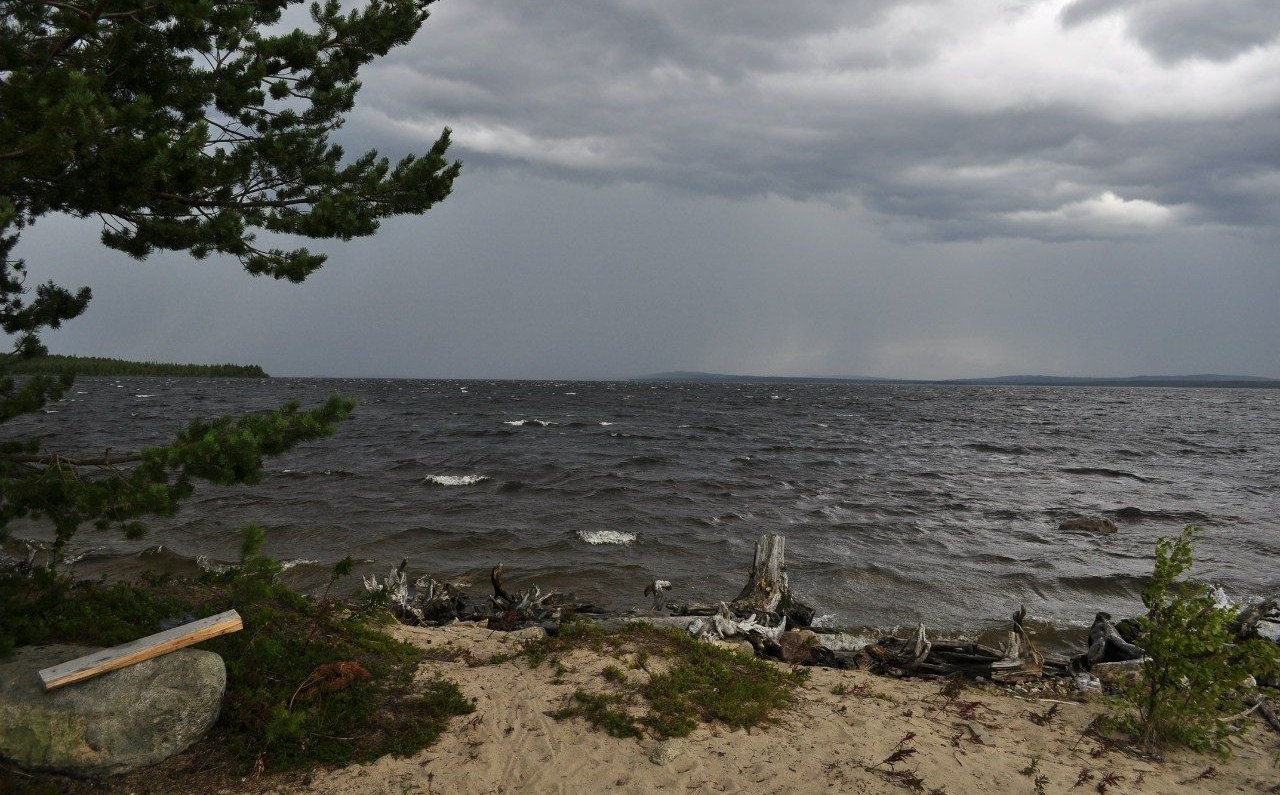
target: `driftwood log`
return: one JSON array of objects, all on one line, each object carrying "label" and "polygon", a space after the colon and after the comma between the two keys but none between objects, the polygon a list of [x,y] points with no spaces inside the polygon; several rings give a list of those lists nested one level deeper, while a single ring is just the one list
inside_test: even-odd
[{"label": "driftwood log", "polygon": [[1107,662],[1119,662],[1142,659],[1145,655],[1145,651],[1125,639],[1111,622],[1111,615],[1105,612],[1098,612],[1089,632],[1089,647],[1085,655],[1086,668],[1098,663]]},{"label": "driftwood log", "polygon": [[1046,671],[1045,659],[1035,647],[1023,626],[1026,612],[1023,606],[1012,618],[1013,626],[1004,645],[998,649],[976,643],[941,639],[929,640],[924,624],[919,624],[914,635],[907,639],[892,637],[882,638],[858,652],[840,652],[823,648],[817,655],[822,663],[839,667],[857,667],[897,676],[915,676],[930,678],[960,675],[986,678],[1000,682],[1013,682],[1042,677]]}]

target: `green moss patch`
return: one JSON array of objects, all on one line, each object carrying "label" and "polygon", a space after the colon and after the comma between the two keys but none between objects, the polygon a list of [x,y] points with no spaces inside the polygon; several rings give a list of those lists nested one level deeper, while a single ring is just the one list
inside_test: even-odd
[{"label": "green moss patch", "polygon": [[638,673],[631,677],[612,661],[604,666],[594,686],[577,690],[553,716],[560,719],[579,716],[615,737],[638,737],[648,734],[658,738],[686,736],[701,723],[715,722],[739,729],[767,724],[775,711],[790,705],[795,687],[807,679],[806,670],[789,671],[776,664],[693,639],[683,632],[636,623],[609,632],[586,622],[567,625],[555,636],[529,643],[525,652],[533,668],[579,649],[589,649],[621,663]]},{"label": "green moss patch", "polygon": [[329,600],[317,604],[257,573],[236,570],[225,575],[145,586],[118,583],[79,585],[46,574],[30,580],[0,574],[0,648],[65,641],[104,647],[155,633],[163,621],[178,623],[235,608],[244,620],[244,630],[202,643],[199,647],[221,654],[227,666],[227,687],[219,720],[195,753],[221,769],[243,773],[285,771],[370,761],[386,754],[409,755],[433,743],[447,727],[450,718],[474,710],[454,683],[444,680],[413,682],[423,652],[384,633],[379,626],[386,618],[378,612],[352,612]]}]

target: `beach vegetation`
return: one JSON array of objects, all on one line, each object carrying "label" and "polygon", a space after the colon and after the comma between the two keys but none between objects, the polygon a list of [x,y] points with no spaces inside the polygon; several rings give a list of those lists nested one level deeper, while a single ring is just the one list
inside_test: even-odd
[{"label": "beach vegetation", "polygon": [[702,723],[714,722],[740,729],[768,724],[772,715],[792,702],[794,689],[808,678],[804,669],[789,670],[771,662],[697,640],[678,630],[637,622],[609,631],[591,622],[577,622],[563,626],[558,634],[530,642],[524,651],[532,668],[584,648],[622,663],[643,656],[647,676],[627,676],[623,669],[611,661],[601,670],[602,691],[594,692],[578,689],[555,714],[558,719],[581,717],[615,737],[637,737],[646,734],[657,738],[684,737]]},{"label": "beach vegetation", "polygon": [[149,584],[74,582],[63,574],[38,569],[26,578],[15,572],[0,573],[0,648],[50,643],[110,646],[150,634],[167,625],[182,623],[235,608],[243,618],[244,630],[203,642],[200,647],[220,654],[227,666],[227,683],[220,716],[208,735],[187,757],[205,766],[222,766],[245,773],[275,772],[370,761],[386,754],[405,756],[432,744],[446,728],[450,719],[475,709],[454,683],[443,679],[413,682],[423,652],[384,633],[389,614],[326,608],[274,580],[280,566],[255,550],[256,532],[246,532],[246,555],[238,566],[191,580],[168,580]]},{"label": "beach vegetation", "polygon": [[1226,756],[1232,751],[1228,740],[1233,731],[1226,719],[1244,709],[1245,681],[1251,676],[1273,676],[1280,666],[1280,654],[1275,644],[1259,639],[1240,641],[1231,627],[1237,610],[1217,603],[1209,585],[1186,576],[1193,564],[1193,546],[1202,529],[1190,525],[1177,537],[1157,540],[1153,575],[1142,591],[1142,599],[1148,613],[1138,619],[1141,631],[1138,642],[1146,653],[1139,680],[1125,689],[1118,709],[1110,716],[1109,724],[1133,737],[1146,752],[1179,746]]}]

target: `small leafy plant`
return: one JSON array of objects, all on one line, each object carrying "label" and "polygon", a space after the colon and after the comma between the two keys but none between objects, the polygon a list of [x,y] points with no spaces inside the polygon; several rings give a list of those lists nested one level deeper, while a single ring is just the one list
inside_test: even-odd
[{"label": "small leafy plant", "polygon": [[1123,694],[1124,710],[1112,719],[1113,726],[1134,736],[1145,751],[1179,745],[1227,756],[1232,751],[1227,741],[1230,729],[1223,717],[1240,711],[1244,694],[1242,683],[1249,675],[1273,672],[1280,662],[1276,646],[1261,640],[1238,642],[1230,626],[1235,611],[1217,605],[1207,585],[1183,577],[1192,566],[1193,543],[1202,530],[1189,525],[1177,539],[1162,538],[1157,541],[1154,575],[1141,594],[1148,613],[1138,621],[1143,631],[1139,642],[1149,657],[1142,665],[1142,679]]}]

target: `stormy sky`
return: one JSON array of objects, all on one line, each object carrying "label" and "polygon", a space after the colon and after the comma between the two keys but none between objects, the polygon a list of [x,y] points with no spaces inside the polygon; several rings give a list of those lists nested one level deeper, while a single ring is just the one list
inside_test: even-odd
[{"label": "stormy sky", "polygon": [[453,196],[423,217],[389,221],[374,238],[317,247],[332,253],[329,264],[301,287],[251,278],[234,262],[163,255],[138,263],[98,245],[96,223],[47,218],[26,234],[21,250],[37,278],[93,286],[90,312],[46,339],[57,352],[169,361],[256,362],[275,375],[563,378],[613,378],[677,369],[774,375],[861,375],[932,378],[1028,373],[1096,375],[1221,373],[1280,376],[1280,8],[1276,0],[716,0],[440,0],[416,41],[363,72],[365,90],[341,137],[352,152],[373,147],[391,156],[424,149],[449,125],[464,167]]}]

